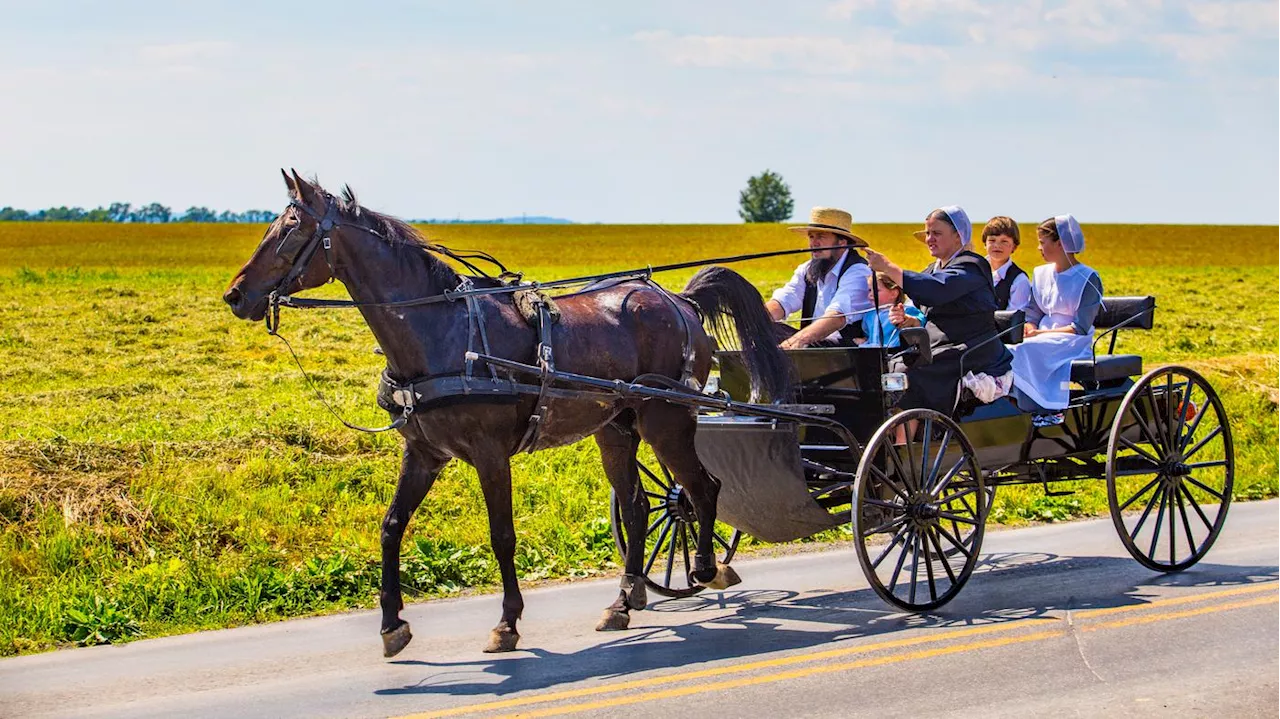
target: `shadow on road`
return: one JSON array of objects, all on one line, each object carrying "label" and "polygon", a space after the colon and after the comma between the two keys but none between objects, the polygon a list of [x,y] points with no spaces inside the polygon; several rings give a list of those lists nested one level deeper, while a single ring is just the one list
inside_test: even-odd
[{"label": "shadow on road", "polygon": [[[1151,574],[1130,560],[1112,557],[1065,557],[1044,553],[998,553],[983,556],[964,593],[940,610],[925,614],[907,614],[889,608],[870,588],[846,592],[811,592],[804,594],[783,590],[709,592],[689,598],[655,602],[644,612],[633,613],[633,628],[591,647],[573,653],[557,653],[535,648],[473,662],[443,663],[408,660],[396,664],[423,667],[423,679],[410,685],[377,690],[374,694],[502,695],[563,685],[587,679],[611,679],[650,671],[819,647],[847,640],[883,637],[907,629],[972,627],[1039,617],[1061,611],[1143,604],[1154,600],[1160,587],[1223,587],[1277,581],[1277,566],[1229,566],[1202,562],[1180,574]],[[645,626],[648,613],[678,614],[689,621],[673,625]],[[833,567],[833,572],[856,572],[856,566]]]}]

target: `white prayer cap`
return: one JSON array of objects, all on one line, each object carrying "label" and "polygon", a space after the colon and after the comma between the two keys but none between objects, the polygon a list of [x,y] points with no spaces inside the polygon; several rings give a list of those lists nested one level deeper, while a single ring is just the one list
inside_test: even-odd
[{"label": "white prayer cap", "polygon": [[951,221],[961,238],[963,249],[969,249],[971,245],[972,231],[972,224],[966,212],[959,205],[952,205],[939,208]]},{"label": "white prayer cap", "polygon": [[1078,253],[1083,251],[1085,244],[1084,235],[1076,218],[1072,214],[1058,215],[1054,219],[1059,239],[1065,251],[1069,253]]}]

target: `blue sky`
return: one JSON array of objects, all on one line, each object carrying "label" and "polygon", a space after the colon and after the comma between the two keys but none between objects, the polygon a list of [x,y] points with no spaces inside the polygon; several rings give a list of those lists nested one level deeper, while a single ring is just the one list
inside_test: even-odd
[{"label": "blue sky", "polygon": [[0,2],[0,204],[25,208],[158,201],[180,210],[197,203],[220,209],[278,208],[285,203],[278,167],[295,167],[333,187],[349,182],[369,207],[408,217],[490,217],[540,213],[586,222],[736,222],[737,196],[748,177],[770,167],[790,182],[799,219],[814,205],[844,206],[859,221],[915,221],[936,206],[959,202],[977,219],[1005,213],[1030,222],[1067,211],[1087,222],[1276,223],[1280,214],[1277,5],[1276,1],[1122,0],[854,0],[767,2],[307,2]]}]

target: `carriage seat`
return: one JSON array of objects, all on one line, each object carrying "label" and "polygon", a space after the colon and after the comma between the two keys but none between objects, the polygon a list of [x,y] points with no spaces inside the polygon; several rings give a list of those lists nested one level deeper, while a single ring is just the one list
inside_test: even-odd
[{"label": "carriage seat", "polygon": [[1117,332],[1121,329],[1137,329],[1150,330],[1153,326],[1154,311],[1156,307],[1155,298],[1151,296],[1139,297],[1102,297],[1102,306],[1095,320],[1095,328],[1103,331],[1093,340],[1095,353],[1099,343],[1109,334],[1111,339],[1108,354],[1095,354],[1091,358],[1072,361],[1070,381],[1082,384],[1096,384],[1118,381],[1143,374],[1142,356],[1129,354],[1114,354]]}]

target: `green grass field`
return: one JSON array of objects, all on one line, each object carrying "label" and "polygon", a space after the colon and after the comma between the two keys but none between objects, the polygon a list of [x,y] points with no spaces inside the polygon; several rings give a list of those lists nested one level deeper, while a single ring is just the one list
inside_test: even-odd
[{"label": "green grass field", "polygon": [[[338,425],[312,397],[281,344],[259,326],[236,321],[220,300],[221,291],[261,237],[261,226],[207,225],[154,226],[0,223],[0,561],[0,655],[262,621],[375,603],[378,525],[391,493],[398,464],[398,437],[355,434]],[[1227,402],[1237,447],[1236,497],[1265,498],[1277,494],[1277,232],[1276,227],[1086,226],[1090,249],[1082,258],[1100,271],[1108,294],[1155,294],[1159,302],[1155,331],[1125,333],[1120,346],[1155,364],[1179,362],[1204,371]],[[430,238],[454,247],[482,248],[539,280],[795,246],[797,237],[778,226],[446,226],[426,228]],[[518,565],[525,580],[614,572],[605,483],[592,442],[515,459]],[[404,562],[405,583],[419,596],[443,595],[496,582],[478,483],[470,469],[456,464],[448,468],[412,522]],[[351,420],[371,425],[387,418],[372,402],[380,361],[357,313],[286,313],[283,328],[338,409]],[[1002,490],[993,511],[998,522],[1056,521],[1106,512],[1104,485],[1091,482],[1069,498],[1046,498],[1036,487]],[[928,255],[903,224],[859,228],[873,244],[908,267],[925,265]],[[799,258],[789,257],[736,266],[765,292],[783,283]],[[1034,246],[1024,246],[1015,257],[1025,268],[1038,264]],[[690,271],[658,278],[670,287],[682,287]],[[839,529],[815,539],[839,540]]]}]

